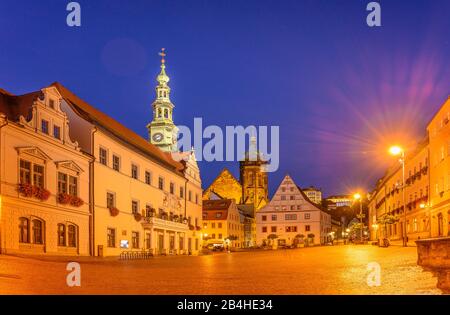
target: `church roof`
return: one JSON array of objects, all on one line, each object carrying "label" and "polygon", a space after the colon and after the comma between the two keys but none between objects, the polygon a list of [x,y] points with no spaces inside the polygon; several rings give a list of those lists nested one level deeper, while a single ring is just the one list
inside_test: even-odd
[{"label": "church roof", "polygon": [[71,107],[83,118],[94,124],[106,129],[120,139],[132,145],[144,153],[150,156],[161,163],[177,171],[182,171],[184,168],[183,164],[174,160],[171,156],[171,152],[164,152],[157,147],[146,140],[111,117],[100,111],[81,99],[57,81],[50,85],[56,87],[62,96]]}]

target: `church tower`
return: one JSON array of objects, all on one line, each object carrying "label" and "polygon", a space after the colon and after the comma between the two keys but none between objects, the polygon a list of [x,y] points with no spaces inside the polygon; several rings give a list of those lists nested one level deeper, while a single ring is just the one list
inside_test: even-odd
[{"label": "church tower", "polygon": [[170,80],[165,71],[165,50],[163,47],[159,55],[162,57],[161,62],[161,70],[157,78],[158,85],[156,87],[156,98],[152,104],[153,112],[153,119],[147,126],[149,133],[149,141],[153,144],[157,146],[162,150],[168,152],[175,152],[177,149],[177,137],[178,129],[173,122],[173,110],[174,106],[170,100],[170,88],[168,85],[169,80]]},{"label": "church tower", "polygon": [[243,202],[246,204],[252,204],[256,212],[268,203],[268,177],[265,168],[267,161],[263,160],[262,156],[257,150],[256,137],[251,137],[249,152],[247,152],[243,161],[240,161],[240,182],[242,186],[242,190]]}]

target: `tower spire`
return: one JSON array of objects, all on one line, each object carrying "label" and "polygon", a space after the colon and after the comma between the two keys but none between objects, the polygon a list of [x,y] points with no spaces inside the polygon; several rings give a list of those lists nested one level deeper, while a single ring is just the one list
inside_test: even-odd
[{"label": "tower spire", "polygon": [[173,122],[173,110],[174,106],[170,99],[170,87],[167,85],[170,80],[165,70],[166,56],[165,48],[162,48],[158,55],[161,56],[161,69],[156,79],[157,83],[155,90],[156,94],[156,98],[152,104],[153,112],[153,119],[147,126],[149,133],[149,138],[150,142],[158,146],[164,151],[173,152],[176,148],[176,142],[178,129]]}]

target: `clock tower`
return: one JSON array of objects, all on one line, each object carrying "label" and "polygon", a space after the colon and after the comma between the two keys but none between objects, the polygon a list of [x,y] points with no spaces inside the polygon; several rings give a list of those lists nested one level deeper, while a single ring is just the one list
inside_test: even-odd
[{"label": "clock tower", "polygon": [[162,57],[161,62],[161,70],[157,78],[158,85],[156,87],[156,98],[152,104],[153,114],[153,119],[147,126],[149,133],[149,141],[153,144],[157,146],[162,150],[166,152],[175,152],[177,149],[177,137],[178,129],[173,122],[173,110],[174,106],[170,100],[170,88],[168,85],[169,80],[170,80],[165,71],[165,50],[163,47],[159,55]]}]

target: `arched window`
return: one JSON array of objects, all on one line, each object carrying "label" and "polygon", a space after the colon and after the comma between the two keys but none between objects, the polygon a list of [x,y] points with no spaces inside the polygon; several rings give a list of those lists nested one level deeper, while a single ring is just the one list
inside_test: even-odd
[{"label": "arched window", "polygon": [[169,109],[165,109],[164,112],[164,117],[167,118],[169,117],[168,110]]},{"label": "arched window", "polygon": [[77,247],[77,227],[74,225],[68,225],[68,246],[71,247]]},{"label": "arched window", "polygon": [[25,218],[21,217],[23,218],[19,218],[19,242],[22,243],[28,243],[30,242],[29,235],[29,219]]},{"label": "arched window", "polygon": [[66,226],[63,224],[58,224],[57,228],[58,238],[58,246],[66,246]]},{"label": "arched window", "polygon": [[33,243],[36,244],[43,244],[43,223],[41,220],[35,219],[32,221],[33,237]]},{"label": "arched window", "polygon": [[162,112],[160,108],[158,110],[158,118],[162,117]]}]

